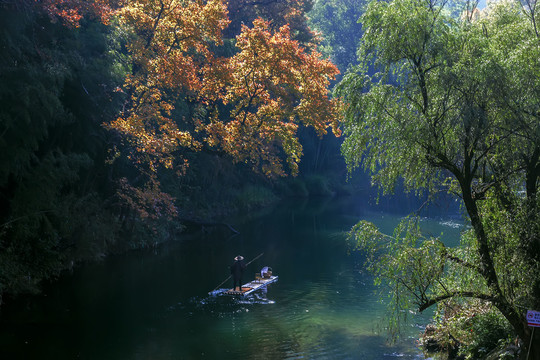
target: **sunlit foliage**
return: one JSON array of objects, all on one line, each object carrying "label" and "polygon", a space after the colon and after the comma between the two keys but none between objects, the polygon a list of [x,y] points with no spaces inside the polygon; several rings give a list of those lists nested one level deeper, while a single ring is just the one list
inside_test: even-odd
[{"label": "sunlit foliage", "polygon": [[209,49],[210,43],[221,43],[221,31],[227,24],[225,5],[220,0],[215,0],[204,4],[199,1],[180,2],[176,1],[135,1],[120,9],[118,13],[120,23],[131,33],[127,47],[132,59],[132,73],[128,75],[124,88],[129,97],[122,115],[108,125],[124,135],[131,145],[130,156],[134,161],[147,163],[154,172],[159,163],[170,168],[175,160],[171,153],[180,146],[197,149],[201,147],[189,131],[182,131],[170,116],[174,106],[174,102],[182,93],[195,98],[203,85],[202,73],[206,66],[210,67],[214,60]]},{"label": "sunlit foliage", "polygon": [[[432,195],[445,190],[461,199],[470,229],[463,233],[461,247],[448,248],[436,240],[419,235],[414,227],[402,228],[393,235],[380,263],[373,262],[374,270],[391,285],[396,314],[403,314],[402,310],[413,307],[421,311],[438,304],[442,306],[451,299],[461,301],[470,298],[490,302],[502,315],[527,347],[532,336],[522,311],[523,307],[532,309],[540,306],[540,230],[539,225],[540,125],[538,93],[540,74],[538,63],[540,48],[532,13],[513,2],[496,3],[474,16],[451,18],[444,1],[422,2],[407,0],[395,0],[391,2],[371,1],[362,19],[364,31],[359,49],[361,65],[346,75],[338,90],[348,104],[344,124],[346,139],[342,148],[350,168],[362,166],[373,174],[373,181],[390,193],[398,182],[403,181],[407,189]],[[367,251],[377,250],[378,238],[370,227],[360,224],[350,233]],[[370,77],[368,70],[373,63],[378,72]]]},{"label": "sunlit foliage", "polygon": [[[296,174],[302,151],[301,145],[296,137],[299,122],[316,129],[319,134],[325,134],[327,126],[331,126],[337,134],[338,101],[328,99],[327,90],[330,80],[337,72],[336,66],[321,58],[317,52],[305,52],[290,36],[289,29],[286,25],[273,34],[267,22],[257,19],[251,29],[245,26],[237,41],[239,52],[229,59],[227,66],[229,77],[220,91],[205,92],[210,101],[221,100],[223,104],[234,106],[224,121],[216,120],[207,125],[206,131],[210,135],[208,139],[210,146],[218,145],[238,161],[250,161],[256,169],[260,167],[265,174],[284,174],[279,156],[273,148],[277,146],[283,148],[291,173]],[[218,94],[218,99],[214,98],[213,94]]]},{"label": "sunlit foliage", "polygon": [[[211,48],[222,43],[221,32],[228,25],[227,9],[221,1],[214,0],[206,3],[199,1],[145,1],[133,2],[119,11],[119,19],[133,34],[128,47],[133,60],[133,72],[127,78],[124,90],[130,97],[123,114],[108,126],[121,132],[132,145],[131,157],[137,161],[150,164],[150,170],[155,171],[158,164],[173,168],[180,159],[174,152],[182,148],[198,151],[205,146],[230,154],[234,161],[248,162],[257,170],[269,175],[284,175],[280,151],[284,153],[291,173],[296,174],[301,154],[301,147],[296,137],[298,122],[314,127],[321,135],[331,125],[337,134],[337,114],[340,103],[329,99],[327,92],[329,81],[337,72],[335,66],[320,57],[317,52],[304,50],[297,41],[292,40],[288,25],[273,32],[267,21],[255,20],[252,27],[244,26],[236,41],[237,52],[232,57],[220,58],[214,56]],[[174,103],[181,95],[190,102],[206,105],[206,116],[178,119],[173,117]]]}]

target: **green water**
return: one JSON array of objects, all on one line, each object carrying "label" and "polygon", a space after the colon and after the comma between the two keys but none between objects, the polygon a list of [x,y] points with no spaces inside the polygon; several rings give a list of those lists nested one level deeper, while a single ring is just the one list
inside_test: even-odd
[{"label": "green water", "polygon": [[[403,214],[374,209],[358,199],[328,199],[283,203],[264,214],[230,220],[241,234],[233,236],[226,230],[192,236],[180,242],[172,242],[151,251],[141,251],[110,258],[101,263],[85,266],[65,275],[57,282],[46,287],[43,295],[22,299],[3,308],[0,314],[0,359],[304,359],[423,359],[414,342],[427,318],[415,318],[397,344],[387,345],[385,333],[380,331],[384,324],[385,308],[369,275],[362,271],[362,254],[348,255],[348,246],[343,235],[357,220],[366,219],[374,222],[386,231],[390,231]],[[243,302],[226,297],[212,297],[207,294],[228,276],[228,267],[235,255],[242,254],[248,261],[261,253],[265,254],[249,266],[243,282],[250,281],[256,271],[266,265],[271,266],[280,281],[269,286],[267,294]],[[424,227],[434,234],[444,232],[445,241],[454,242],[461,230],[446,216],[423,219]]]}]

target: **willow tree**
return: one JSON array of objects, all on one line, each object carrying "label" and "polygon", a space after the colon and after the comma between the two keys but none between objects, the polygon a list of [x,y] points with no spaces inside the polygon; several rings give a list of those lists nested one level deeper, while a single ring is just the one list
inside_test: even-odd
[{"label": "willow tree", "polygon": [[[463,233],[461,246],[450,248],[437,239],[423,237],[413,222],[405,222],[391,235],[383,235],[371,224],[362,221],[351,230],[351,237],[357,240],[359,246],[370,251],[370,267],[392,287],[394,310],[415,307],[420,311],[450,300],[479,299],[496,307],[527,347],[531,339],[531,329],[527,327],[524,308],[540,310],[540,230],[537,193],[540,173],[540,66],[537,60],[540,55],[540,43],[535,31],[534,12],[523,13],[520,4],[505,3],[488,8],[478,16],[478,11],[465,11],[460,19],[453,19],[445,9],[446,3],[435,0],[396,0],[389,2],[372,0],[361,20],[364,30],[359,49],[360,65],[346,75],[335,91],[348,103],[343,126],[346,139],[342,148],[350,169],[362,166],[373,174],[373,181],[389,193],[401,179],[408,190],[433,194],[445,190],[461,198],[470,228]],[[540,341],[535,338],[532,353],[540,357]],[[370,65],[378,70],[374,76],[367,76]]]}]

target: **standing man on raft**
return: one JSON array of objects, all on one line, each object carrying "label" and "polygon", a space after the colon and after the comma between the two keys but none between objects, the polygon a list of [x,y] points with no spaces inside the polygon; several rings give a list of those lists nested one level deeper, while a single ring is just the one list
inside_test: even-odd
[{"label": "standing man on raft", "polygon": [[247,266],[244,261],[244,257],[240,255],[239,255],[234,258],[234,262],[230,267],[231,274],[233,278],[233,291],[236,291],[236,284],[238,283],[239,290],[237,291],[242,291],[242,276]]}]

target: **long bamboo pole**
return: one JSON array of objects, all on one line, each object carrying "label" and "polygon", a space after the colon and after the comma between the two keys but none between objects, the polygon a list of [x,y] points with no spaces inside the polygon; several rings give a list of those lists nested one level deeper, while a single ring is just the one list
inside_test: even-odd
[{"label": "long bamboo pole", "polygon": [[529,358],[530,352],[531,349],[534,336],[534,332],[536,327],[535,328],[534,326],[532,331],[530,343],[528,349],[526,360],[530,359]]}]

